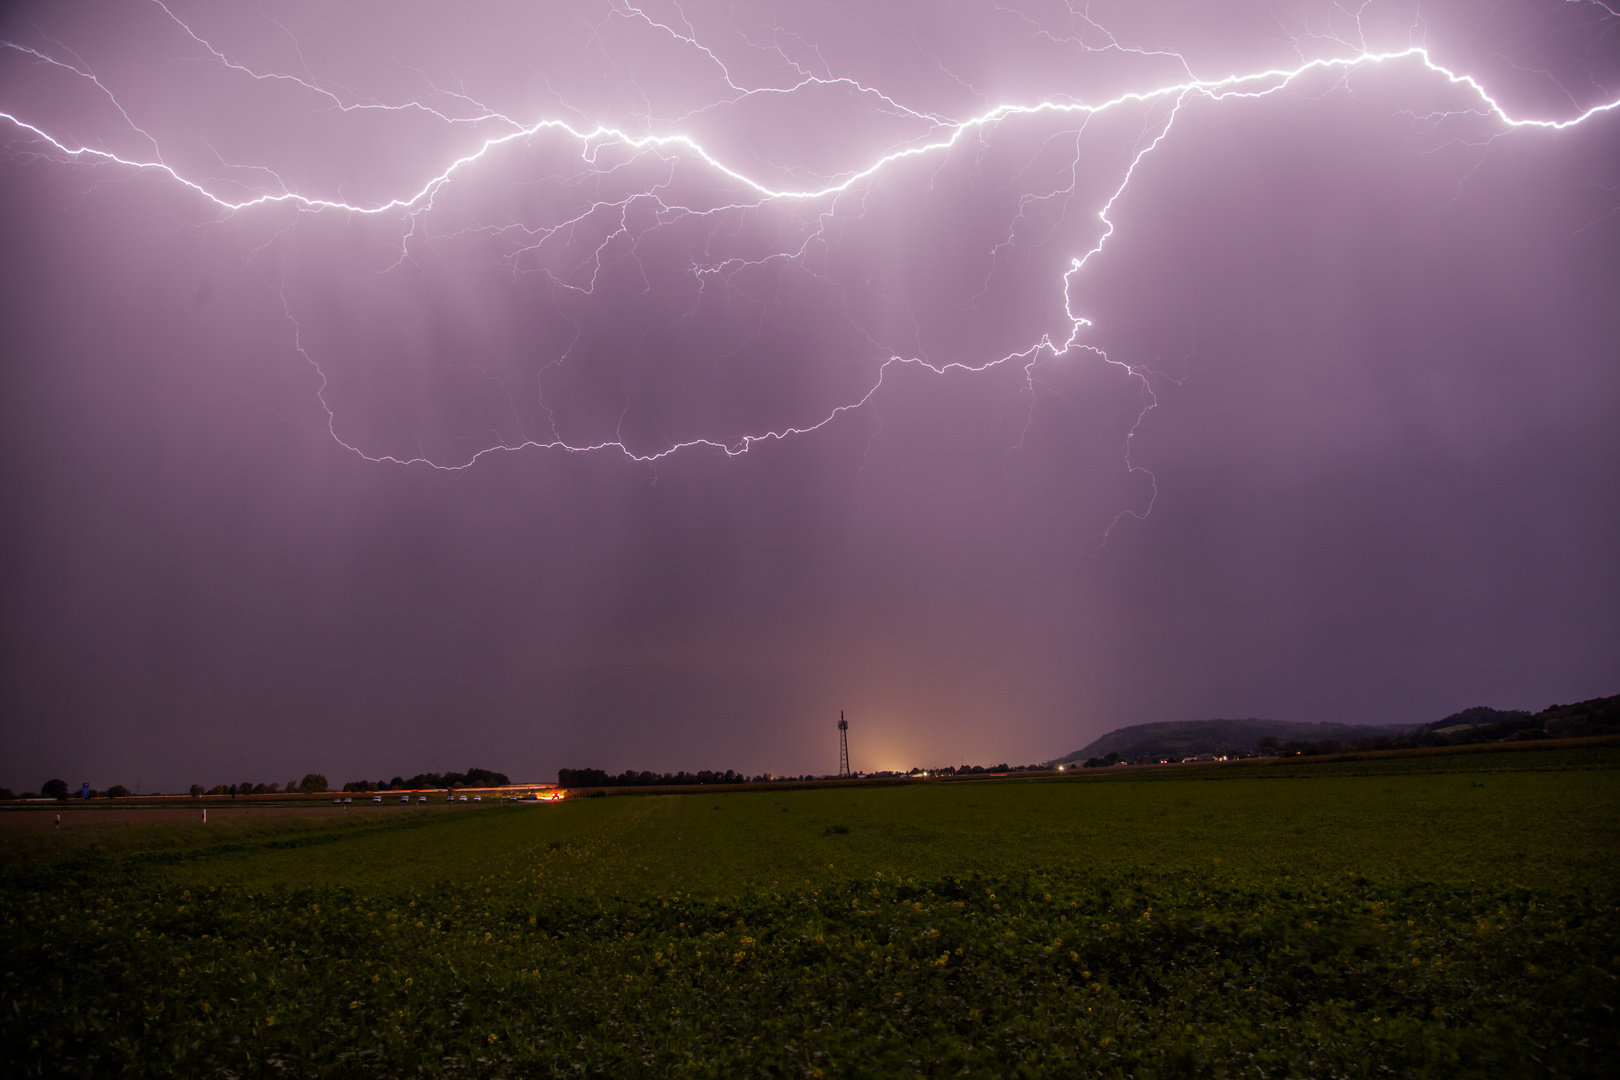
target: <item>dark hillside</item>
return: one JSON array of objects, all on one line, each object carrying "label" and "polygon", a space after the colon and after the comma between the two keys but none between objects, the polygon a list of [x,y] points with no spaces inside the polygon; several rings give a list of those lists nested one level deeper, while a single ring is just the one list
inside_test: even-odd
[{"label": "dark hillside", "polygon": [[1087,746],[1056,760],[1053,764],[1066,764],[1114,754],[1127,761],[1143,758],[1180,758],[1208,754],[1252,754],[1260,752],[1263,739],[1276,740],[1277,745],[1288,743],[1320,743],[1326,740],[1355,742],[1363,738],[1404,735],[1410,731],[1409,727],[1386,725],[1357,725],[1330,723],[1306,723],[1250,718],[1154,723],[1135,725],[1110,732]]},{"label": "dark hillside", "polygon": [[1052,766],[1078,763],[1109,764],[1147,760],[1175,760],[1204,755],[1250,755],[1262,753],[1329,753],[1352,748],[1368,739],[1386,748],[1393,739],[1396,746],[1438,746],[1620,734],[1620,694],[1566,705],[1554,705],[1538,713],[1476,706],[1424,725],[1362,725],[1295,722],[1249,718],[1138,724],[1112,731],[1082,749],[1052,761]]},{"label": "dark hillside", "polygon": [[1554,705],[1537,715],[1549,736],[1566,737],[1620,733],[1620,694],[1604,698],[1593,699],[1570,705]]},{"label": "dark hillside", "polygon": [[1413,741],[1419,745],[1494,742],[1513,739],[1559,738],[1620,733],[1620,694],[1567,705],[1554,705],[1536,714],[1519,711],[1500,711],[1484,707],[1474,707],[1423,727],[1413,734]]}]

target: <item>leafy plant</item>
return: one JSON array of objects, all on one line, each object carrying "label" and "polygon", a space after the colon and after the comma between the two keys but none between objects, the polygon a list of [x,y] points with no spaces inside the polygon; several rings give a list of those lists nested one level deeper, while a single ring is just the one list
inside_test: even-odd
[{"label": "leafy plant", "polygon": [[454,814],[428,808],[112,833],[64,858],[61,844],[0,863],[0,1061],[7,1076],[848,1076],[1603,1076],[1620,1054],[1613,1017],[1620,960],[1620,893],[1615,868],[1616,754],[1562,760],[1526,754],[1479,789],[1481,772],[1354,776],[1134,783],[1109,779],[728,795],[721,814],[712,795],[602,799]]}]

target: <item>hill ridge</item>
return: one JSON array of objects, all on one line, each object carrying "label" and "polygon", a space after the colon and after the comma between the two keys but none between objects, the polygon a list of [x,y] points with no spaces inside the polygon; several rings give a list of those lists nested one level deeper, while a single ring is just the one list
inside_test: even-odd
[{"label": "hill ridge", "polygon": [[1259,718],[1164,721],[1130,725],[1106,733],[1083,748],[1048,762],[1049,767],[1110,757],[1115,761],[1148,758],[1181,758],[1205,755],[1254,754],[1260,751],[1262,738],[1271,747],[1292,743],[1303,745],[1391,738],[1408,739],[1424,745],[1444,745],[1453,740],[1475,742],[1601,734],[1620,730],[1620,695],[1549,707],[1539,713],[1474,706],[1427,724],[1364,724],[1288,721]]},{"label": "hill ridge", "polygon": [[1165,721],[1131,725],[1108,732],[1081,749],[1056,759],[1050,764],[1059,765],[1115,753],[1126,759],[1148,756],[1187,756],[1258,751],[1260,738],[1272,737],[1280,741],[1316,742],[1326,739],[1340,740],[1406,734],[1413,725],[1361,725],[1341,723],[1287,721],[1250,717],[1239,719],[1221,718],[1192,721]]}]

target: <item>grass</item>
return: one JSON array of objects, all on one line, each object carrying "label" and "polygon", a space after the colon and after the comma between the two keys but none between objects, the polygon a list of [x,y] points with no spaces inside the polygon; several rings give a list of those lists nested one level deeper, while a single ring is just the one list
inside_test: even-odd
[{"label": "grass", "polygon": [[44,835],[3,862],[0,1044],[7,1075],[852,1076],[1515,1076],[1612,1074],[1620,950],[1620,795],[1614,783],[1620,750],[1603,748],[1065,779],[577,800],[554,806],[368,809],[319,824],[292,820],[120,830],[93,841]]}]

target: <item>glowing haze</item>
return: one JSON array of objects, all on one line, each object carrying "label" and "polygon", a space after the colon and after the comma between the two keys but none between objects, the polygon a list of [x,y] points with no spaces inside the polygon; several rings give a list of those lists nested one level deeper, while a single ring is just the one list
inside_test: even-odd
[{"label": "glowing haze", "polygon": [[1474,703],[1530,708],[1620,690],[1620,303],[1620,13],[1590,0],[1480,4],[234,4],[127,1],[11,7],[0,23],[0,217],[5,227],[3,785],[274,781],[315,768],[345,779],[481,765],[536,779],[566,766],[831,771],[842,706],[857,768],[1045,759],[1126,723],[1223,715],[1376,722],[1424,721]]}]

